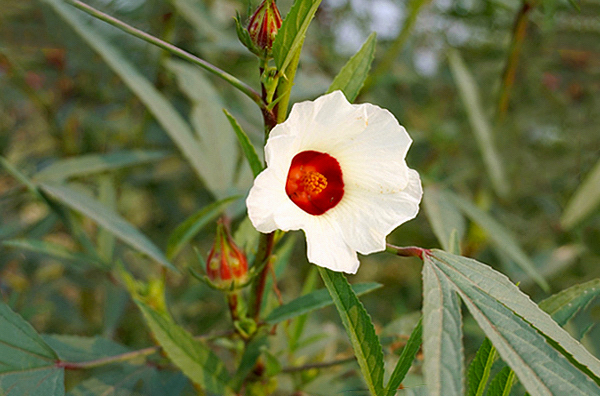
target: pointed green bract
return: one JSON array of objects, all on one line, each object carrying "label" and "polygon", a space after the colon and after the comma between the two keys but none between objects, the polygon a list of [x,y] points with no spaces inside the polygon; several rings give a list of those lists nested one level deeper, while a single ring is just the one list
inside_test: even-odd
[{"label": "pointed green bract", "polygon": [[484,391],[490,375],[491,369],[496,357],[496,350],[488,338],[485,338],[476,355],[469,367],[468,374],[468,396],[483,396]]},{"label": "pointed green bract", "polygon": [[217,218],[228,205],[240,198],[239,196],[234,196],[215,202],[204,207],[188,218],[175,229],[169,238],[166,253],[167,258],[171,260],[178,254],[185,245],[201,231],[201,229]]},{"label": "pointed green bract", "polygon": [[425,261],[423,269],[423,333],[424,371],[425,381],[431,396],[464,396],[464,370],[460,302],[450,283],[445,278],[439,269]]},{"label": "pointed green bract", "polygon": [[255,178],[263,169],[263,165],[258,156],[254,147],[250,141],[247,135],[241,127],[235,118],[225,109],[223,110],[236,134],[239,143],[249,164]]},{"label": "pointed green bract", "polygon": [[587,396],[592,395],[600,395],[600,387],[573,365],[546,341],[545,336],[550,339],[574,360],[588,367],[590,372],[600,371],[600,362],[559,326],[502,274],[495,271],[488,266],[471,259],[453,255],[439,250],[435,250],[425,254],[425,266],[435,267],[436,273],[458,293],[477,322],[503,359],[513,370],[530,393],[537,395],[551,395],[562,394]]},{"label": "pointed green bract", "polygon": [[537,270],[535,265],[519,245],[511,233],[490,215],[480,209],[472,203],[461,197],[453,193],[446,191],[443,195],[449,199],[469,217],[474,222],[480,227],[485,230],[489,238],[496,247],[510,258],[540,286],[548,292],[549,286],[547,282]]},{"label": "pointed green bract", "polygon": [[184,374],[207,391],[220,395],[232,394],[228,384],[230,379],[225,367],[222,362],[206,345],[195,339],[188,332],[178,325],[168,316],[155,310],[140,300],[135,298],[136,303],[142,312],[144,317],[154,336],[170,359],[181,369]]},{"label": "pointed green bract", "polygon": [[[334,302],[326,289],[320,289],[297,298],[288,303],[275,308],[264,321],[269,324],[275,324],[285,320],[288,320],[315,310],[323,308],[330,305]],[[365,294],[383,287],[378,283],[364,283],[351,286],[354,293],[358,296]]]},{"label": "pointed green bract", "polygon": [[334,302],[352,345],[364,379],[372,396],[378,396],[383,394],[383,376],[384,372],[382,347],[370,317],[343,274],[320,267],[317,268]]},{"label": "pointed green bract", "polygon": [[30,324],[26,322],[23,318],[14,312],[5,304],[0,301],[0,395],[37,395],[60,396],[64,395],[64,369],[57,366],[58,356],[37,333]]},{"label": "pointed green bract", "polygon": [[92,154],[59,160],[48,166],[33,176],[34,180],[39,182],[44,181],[61,182],[71,177],[82,176],[118,169],[125,167],[138,165],[159,160],[165,157],[167,153],[160,151],[147,151],[135,150],[133,151],[125,151],[106,154]]},{"label": "pointed green bract", "polygon": [[376,33],[372,33],[367,39],[358,52],[347,62],[334,79],[329,88],[327,94],[336,90],[341,90],[345,95],[350,104],[356,99],[366,80],[374,58],[376,42]]},{"label": "pointed green bract", "polygon": [[78,212],[90,218],[129,245],[138,251],[147,255],[162,265],[176,271],[177,270],[157,247],[144,235],[136,228],[115,212],[102,205],[95,199],[85,194],[65,186],[52,185],[48,184],[41,184],[40,188],[51,196]]},{"label": "pointed green bract", "polygon": [[295,0],[289,12],[283,21],[281,28],[279,29],[272,48],[273,55],[278,71],[284,71],[301,50],[306,32],[322,0]]},{"label": "pointed green bract", "polygon": [[405,346],[393,372],[391,375],[384,394],[388,396],[394,396],[396,393],[398,388],[408,372],[422,343],[422,317],[413,330]]}]

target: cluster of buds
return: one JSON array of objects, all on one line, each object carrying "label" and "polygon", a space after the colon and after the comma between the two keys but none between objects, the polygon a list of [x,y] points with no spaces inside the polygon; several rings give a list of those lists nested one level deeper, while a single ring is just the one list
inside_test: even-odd
[{"label": "cluster of buds", "polygon": [[230,290],[247,283],[248,277],[248,263],[245,255],[235,244],[227,228],[222,220],[218,220],[217,226],[216,239],[207,259],[206,270],[207,277],[214,286],[220,289]]},{"label": "cluster of buds", "polygon": [[238,18],[236,21],[238,36],[240,40],[249,50],[262,58],[270,58],[273,44],[278,31],[282,24],[282,18],[274,0],[263,0],[249,20],[247,28],[243,28]]}]

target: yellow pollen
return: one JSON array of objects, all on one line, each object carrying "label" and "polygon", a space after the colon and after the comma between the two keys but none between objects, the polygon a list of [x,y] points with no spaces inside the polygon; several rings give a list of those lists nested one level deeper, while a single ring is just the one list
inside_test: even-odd
[{"label": "yellow pollen", "polygon": [[307,173],[304,177],[303,180],[304,189],[307,193],[312,194],[318,194],[322,191],[327,187],[327,178],[320,173],[312,171]]}]

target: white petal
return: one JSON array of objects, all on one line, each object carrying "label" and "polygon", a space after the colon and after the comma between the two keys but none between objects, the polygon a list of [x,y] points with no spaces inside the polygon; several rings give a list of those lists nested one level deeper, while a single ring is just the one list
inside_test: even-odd
[{"label": "white petal", "polygon": [[307,254],[309,262],[332,270],[352,274],[356,273],[359,263],[356,251],[345,243],[339,225],[334,222],[330,222],[321,216],[313,216],[313,221],[304,228],[307,241]]},{"label": "white petal", "polygon": [[276,230],[278,227],[275,220],[275,209],[290,201],[285,192],[283,182],[279,173],[270,168],[268,168],[257,176],[246,200],[248,215],[254,227],[260,232],[267,233]]},{"label": "white petal", "polygon": [[369,191],[356,189],[351,191],[347,191],[339,205],[327,213],[339,223],[346,243],[361,254],[367,254],[385,250],[385,239],[388,234],[401,224],[415,217],[418,212],[422,194],[422,188],[418,173],[413,170],[408,170],[409,183],[403,190],[390,194],[375,194]]}]

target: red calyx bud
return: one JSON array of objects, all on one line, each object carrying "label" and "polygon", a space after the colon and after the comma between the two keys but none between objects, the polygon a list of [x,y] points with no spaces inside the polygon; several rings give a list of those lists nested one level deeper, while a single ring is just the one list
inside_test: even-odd
[{"label": "red calyx bud", "polygon": [[270,52],[277,33],[282,24],[282,18],[274,0],[263,0],[255,12],[250,18],[248,26],[248,32],[255,47],[263,51],[268,55]]},{"label": "red calyx bud", "polygon": [[216,286],[220,288],[233,288],[237,285],[245,283],[247,279],[248,266],[246,256],[235,244],[222,220],[218,220],[216,239],[207,259],[206,273],[211,282]]}]

